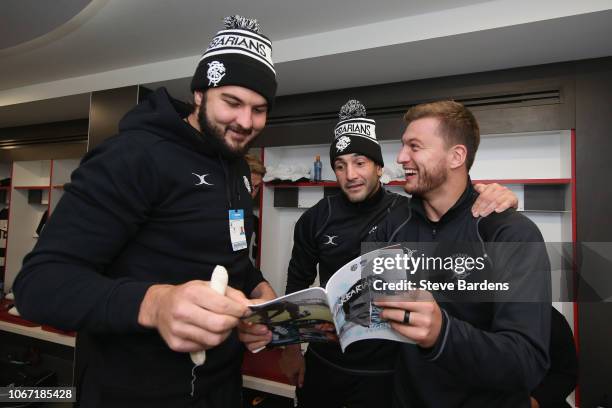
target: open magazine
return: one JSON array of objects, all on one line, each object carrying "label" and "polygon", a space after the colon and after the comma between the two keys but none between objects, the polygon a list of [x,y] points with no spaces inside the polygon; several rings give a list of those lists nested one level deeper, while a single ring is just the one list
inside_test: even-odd
[{"label": "open magazine", "polygon": [[370,283],[373,277],[368,271],[372,271],[372,262],[383,251],[387,257],[395,251],[401,255],[402,249],[398,246],[392,246],[371,251],[352,260],[337,271],[329,280],[325,288],[315,287],[302,290],[261,304],[249,306],[254,313],[243,320],[266,325],[272,332],[273,338],[268,347],[308,342],[339,342],[343,352],[350,343],[366,339],[385,339],[410,343],[409,340],[393,331],[388,323],[380,319],[380,309],[371,302]]}]

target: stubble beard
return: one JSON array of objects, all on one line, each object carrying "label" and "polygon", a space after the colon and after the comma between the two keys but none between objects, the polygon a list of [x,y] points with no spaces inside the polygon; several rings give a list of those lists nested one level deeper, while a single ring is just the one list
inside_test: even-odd
[{"label": "stubble beard", "polygon": [[419,169],[417,174],[418,182],[415,187],[409,187],[407,184],[404,188],[406,192],[412,195],[422,196],[427,193],[438,188],[446,182],[448,178],[448,172],[445,170],[444,163],[440,162],[429,171],[425,169]]}]

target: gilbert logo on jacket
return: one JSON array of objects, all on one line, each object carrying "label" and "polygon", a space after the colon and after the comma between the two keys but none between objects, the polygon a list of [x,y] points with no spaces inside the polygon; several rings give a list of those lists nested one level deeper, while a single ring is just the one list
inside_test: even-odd
[{"label": "gilbert logo on jacket", "polygon": [[208,182],[205,178],[209,176],[209,174],[204,174],[200,175],[195,173],[191,173],[198,178],[198,182],[196,182],[195,186],[206,185],[210,186],[214,186],[214,184]]},{"label": "gilbert logo on jacket", "polygon": [[325,245],[333,245],[337,246],[338,244],[335,242],[333,241],[339,236],[333,235],[324,235],[327,239],[327,241],[322,244]]}]

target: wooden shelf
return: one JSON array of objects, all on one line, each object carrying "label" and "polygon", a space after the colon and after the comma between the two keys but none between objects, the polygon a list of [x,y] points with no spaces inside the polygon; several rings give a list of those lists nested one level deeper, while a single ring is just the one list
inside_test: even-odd
[{"label": "wooden shelf", "polygon": [[[545,185],[568,185],[571,183],[571,179],[567,178],[561,178],[559,179],[490,179],[484,180],[480,179],[476,180],[472,180],[472,184],[482,183],[486,184],[495,183],[504,185],[513,184]],[[286,182],[280,183],[268,182],[264,184],[269,187],[280,188],[311,187],[338,187],[338,183],[335,181],[323,181],[321,182]],[[388,186],[403,186],[406,182],[402,180],[395,180],[384,185]]]},{"label": "wooden shelf", "polygon": [[[563,185],[571,183],[571,179],[567,178],[563,178],[561,179],[476,179],[472,180],[472,184],[476,184],[480,183],[485,184],[497,183],[503,185],[513,184],[544,185]],[[385,185],[396,186],[403,186],[406,182],[402,180],[394,180]]]},{"label": "wooden shelf", "polygon": [[15,186],[14,188],[17,190],[43,190],[48,189],[51,187],[48,185],[44,186]]},{"label": "wooden shelf", "polygon": [[571,178],[556,178],[550,179],[551,178],[547,179],[493,179],[489,180],[485,179],[472,180],[472,183],[483,183],[488,184],[492,183],[505,184],[519,184],[542,185],[556,185],[571,184]]},{"label": "wooden shelf", "polygon": [[520,212],[533,213],[555,213],[564,214],[566,213],[569,214],[573,212],[570,210],[547,210],[541,209],[543,210],[533,209],[525,209],[521,210],[516,210]]},{"label": "wooden shelf", "polygon": [[290,385],[278,382],[256,377],[248,375],[243,375],[243,387],[248,388],[254,390],[261,391],[289,398],[295,398],[295,386]]},{"label": "wooden shelf", "polygon": [[270,182],[264,184],[269,187],[280,188],[308,187],[338,187],[338,183],[335,181],[323,181],[319,182],[284,182],[280,183]]},{"label": "wooden shelf", "polygon": [[16,334],[35,338],[71,347],[75,347],[75,339],[74,337],[43,330],[40,326],[36,327],[28,327],[0,320],[0,330]]}]

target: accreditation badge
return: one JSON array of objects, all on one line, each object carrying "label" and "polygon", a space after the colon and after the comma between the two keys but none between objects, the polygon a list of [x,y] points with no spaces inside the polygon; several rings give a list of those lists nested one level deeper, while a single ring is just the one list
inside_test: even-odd
[{"label": "accreditation badge", "polygon": [[229,210],[229,227],[230,237],[232,245],[233,251],[238,251],[247,248],[247,244],[245,227],[244,220],[244,212],[243,208],[238,210]]}]

